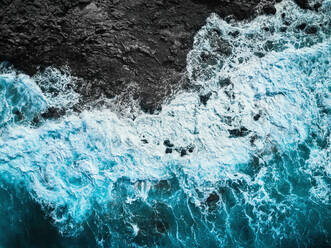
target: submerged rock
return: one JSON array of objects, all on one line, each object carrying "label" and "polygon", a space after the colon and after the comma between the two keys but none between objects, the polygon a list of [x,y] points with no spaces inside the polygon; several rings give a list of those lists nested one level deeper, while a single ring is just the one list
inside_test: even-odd
[{"label": "submerged rock", "polygon": [[180,156],[182,157],[186,155],[187,155],[187,153],[186,149],[182,148],[180,150]]},{"label": "submerged rock", "polygon": [[306,28],[305,31],[307,34],[316,34],[318,32],[318,28],[315,26],[310,26]]},{"label": "submerged rock", "polygon": [[220,199],[219,195],[216,193],[214,192],[210,194],[206,200],[206,203],[209,207],[214,208],[216,207],[216,205]]},{"label": "submerged rock", "polygon": [[208,93],[204,95],[201,95],[199,96],[200,100],[201,103],[206,106],[208,101],[210,98],[212,94],[211,92]]},{"label": "submerged rock", "polygon": [[306,23],[302,23],[297,26],[296,27],[297,29],[304,30],[307,25]]},{"label": "submerged rock", "polygon": [[163,144],[167,147],[174,147],[174,144],[171,143],[170,140],[167,139],[166,141],[165,139]]},{"label": "submerged rock", "polygon": [[300,8],[304,9],[308,9],[310,8],[309,3],[309,1],[307,0],[295,0],[295,1]]},{"label": "submerged rock", "polygon": [[272,15],[276,14],[276,8],[272,5],[265,5],[263,8],[263,12],[266,14]]},{"label": "submerged rock", "polygon": [[230,134],[230,137],[236,138],[237,137],[243,137],[248,135],[251,131],[249,130],[245,127],[241,127],[237,129],[228,130]]},{"label": "submerged rock", "polygon": [[170,148],[166,148],[165,153],[168,154],[172,153],[172,149]]},{"label": "submerged rock", "polygon": [[66,111],[64,109],[60,109],[52,107],[48,108],[45,112],[41,114],[42,117],[46,119],[50,119],[54,118],[55,119],[59,118],[59,117],[64,115]]},{"label": "submerged rock", "polygon": [[254,121],[258,121],[260,119],[261,115],[262,114],[257,114],[253,117]]}]

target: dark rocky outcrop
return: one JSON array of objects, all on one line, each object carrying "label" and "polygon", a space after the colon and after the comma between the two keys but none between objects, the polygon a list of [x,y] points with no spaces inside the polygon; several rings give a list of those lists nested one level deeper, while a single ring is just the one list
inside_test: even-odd
[{"label": "dark rocky outcrop", "polygon": [[272,15],[276,14],[276,9],[273,5],[269,4],[271,5],[266,5],[263,7],[263,11],[265,14]]},{"label": "dark rocky outcrop", "polygon": [[217,193],[213,192],[208,196],[208,199],[207,197],[206,202],[208,206],[209,207],[214,208],[216,207],[218,202],[220,199],[219,195]]},{"label": "dark rocky outcrop", "polygon": [[204,95],[200,95],[200,97],[199,95],[200,101],[204,106],[206,106],[208,101],[210,98],[212,94],[211,92],[208,93]]},{"label": "dark rocky outcrop", "polygon": [[315,26],[310,26],[306,28],[305,32],[308,34],[316,34],[318,32],[318,28]]},{"label": "dark rocky outcrop", "polygon": [[165,153],[168,154],[172,153],[172,149],[170,148],[166,148]]},{"label": "dark rocky outcrop", "polygon": [[309,1],[307,0],[294,0],[300,8],[304,9],[308,9],[310,8],[309,3]]},{"label": "dark rocky outcrop", "polygon": [[77,83],[76,89],[82,96],[81,105],[102,97],[111,98],[120,94],[125,98],[129,94],[128,101],[133,99],[139,102],[141,107],[145,112],[152,113],[160,109],[162,101],[169,95],[181,88],[183,75],[186,65],[186,56],[192,45],[194,33],[205,23],[206,18],[212,11],[223,17],[231,15],[238,19],[252,18],[262,10],[261,6],[262,2],[269,5],[263,9],[265,13],[274,13],[274,0],[263,1],[259,0],[157,0],[26,0],[0,0],[0,61],[8,61],[24,72],[31,75],[48,66],[60,67],[64,65],[69,65],[73,75],[83,79],[81,83]]},{"label": "dark rocky outcrop", "polygon": [[174,147],[174,144],[171,143],[170,140],[166,139],[168,140],[164,140],[164,144],[163,142],[164,146],[171,148]]},{"label": "dark rocky outcrop", "polygon": [[258,121],[260,119],[261,115],[262,114],[256,114],[257,115],[254,115],[253,119],[255,120],[253,121]]},{"label": "dark rocky outcrop", "polygon": [[248,135],[251,131],[249,130],[245,127],[241,127],[237,129],[232,129],[227,131],[230,133],[230,138],[244,137]]}]

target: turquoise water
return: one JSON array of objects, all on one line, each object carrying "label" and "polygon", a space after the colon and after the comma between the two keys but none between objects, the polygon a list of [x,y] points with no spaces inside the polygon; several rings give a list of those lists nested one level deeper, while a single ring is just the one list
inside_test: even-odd
[{"label": "turquoise water", "polygon": [[[66,115],[56,120],[45,120],[39,115],[49,107],[69,108],[78,102],[79,97],[72,86],[73,79],[68,73],[52,68],[31,78],[3,65],[0,80],[0,247],[241,247],[330,247],[331,219],[330,186],[331,182],[330,143],[330,58],[331,48],[329,35],[330,21],[330,1],[324,1],[319,13],[299,10],[292,2],[284,1],[277,5],[277,15],[271,18],[262,16],[248,23],[226,23],[214,15],[208,18],[206,25],[196,35],[193,49],[187,59],[190,82],[201,87],[200,92],[180,92],[164,106],[161,114],[153,116],[140,113],[134,121],[110,110],[101,109],[87,110],[79,114],[68,111]],[[318,24],[317,34],[309,35],[295,27],[303,22]],[[231,53],[219,53],[213,45],[216,39],[230,46]],[[286,20],[290,23],[286,32],[279,31]],[[199,96],[209,94],[209,99],[204,105]],[[201,60],[203,52],[216,62]],[[164,153],[168,147],[172,153]]]}]

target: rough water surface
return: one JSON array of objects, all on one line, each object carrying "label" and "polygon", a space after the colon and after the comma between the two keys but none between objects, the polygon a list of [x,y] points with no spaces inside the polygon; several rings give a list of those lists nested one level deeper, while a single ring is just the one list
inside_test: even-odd
[{"label": "rough water surface", "polygon": [[189,80],[198,90],[180,93],[165,105],[159,115],[140,115],[134,120],[126,119],[109,110],[87,110],[79,114],[70,112],[57,120],[43,119],[41,114],[49,107],[69,108],[77,102],[78,96],[72,88],[70,76],[50,67],[45,73],[31,78],[4,66],[0,75],[0,217],[0,247],[232,247],[327,247],[331,245],[331,201],[330,194],[331,174],[330,151],[330,17],[331,1],[324,1],[318,12],[298,9],[290,0],[276,5],[277,15],[270,17],[261,16],[250,22],[226,22],[214,15],[209,17],[206,24],[195,37],[194,47],[187,59]]}]

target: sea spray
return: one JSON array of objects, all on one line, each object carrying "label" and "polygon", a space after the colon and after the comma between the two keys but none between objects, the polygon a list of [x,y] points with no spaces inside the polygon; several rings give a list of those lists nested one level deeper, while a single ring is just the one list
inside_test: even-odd
[{"label": "sea spray", "polygon": [[[227,23],[212,15],[196,37],[194,47],[188,58],[188,73],[192,84],[202,85],[200,93],[184,92],[179,94],[157,115],[140,115],[133,121],[119,117],[110,110],[95,110],[69,114],[56,120],[46,120],[39,126],[30,125],[29,121],[54,103],[69,107],[77,102],[77,96],[71,88],[70,76],[49,72],[58,83],[56,89],[69,97],[64,99],[47,90],[47,77],[38,76],[35,80],[24,76],[6,72],[0,76],[6,101],[0,103],[5,112],[0,141],[0,165],[1,189],[14,195],[13,200],[4,193],[3,214],[13,208],[13,222],[17,227],[17,235],[22,238],[19,221],[24,215],[16,201],[26,202],[30,208],[36,203],[63,236],[52,239],[56,246],[75,247],[93,246],[108,247],[126,246],[173,247],[184,246],[201,247],[277,247],[326,246],[330,244],[330,144],[329,122],[330,42],[328,33],[330,2],[324,1],[319,13],[301,10],[289,1],[283,1],[277,8],[276,17],[259,17],[248,23]],[[24,90],[18,90],[21,101],[41,103],[20,111],[27,121],[17,121],[12,110],[17,104],[10,89],[13,85]],[[312,17],[319,26],[315,35],[309,35],[296,27],[303,21],[308,22]],[[221,53],[213,48],[210,32],[225,45]],[[290,23],[287,31],[282,33],[283,19]],[[13,244],[2,236],[1,245]],[[216,64],[210,62],[211,56],[216,56]],[[94,240],[85,243],[84,236]]]}]

